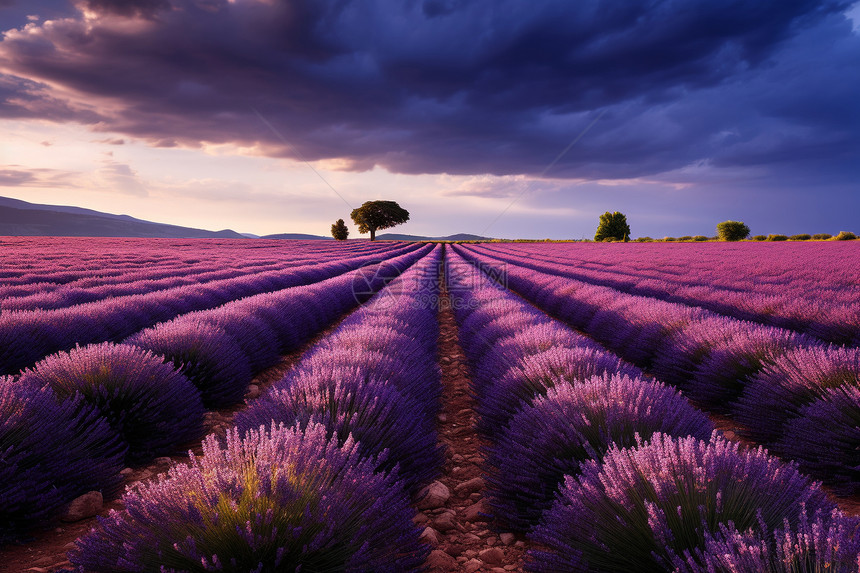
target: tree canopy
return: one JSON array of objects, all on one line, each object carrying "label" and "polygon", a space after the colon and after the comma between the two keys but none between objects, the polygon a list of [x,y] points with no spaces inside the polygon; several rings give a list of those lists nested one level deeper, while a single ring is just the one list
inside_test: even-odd
[{"label": "tree canopy", "polygon": [[719,223],[716,227],[719,240],[724,241],[737,241],[745,239],[750,233],[750,228],[742,222],[729,220]]},{"label": "tree canopy", "polygon": [[380,201],[370,201],[363,203],[361,207],[354,209],[351,213],[351,217],[357,226],[359,233],[370,233],[370,240],[375,240],[375,234],[377,230],[389,228],[405,222],[409,220],[409,212],[402,208],[395,201]]},{"label": "tree canopy", "polygon": [[338,219],[331,227],[331,233],[334,238],[338,240],[346,240],[349,234],[349,231],[345,224],[343,219]]},{"label": "tree canopy", "polygon": [[620,241],[629,241],[630,229],[624,214],[616,211],[615,213],[606,212],[599,217],[599,224],[595,236],[595,241],[604,241],[608,239],[612,239]]}]

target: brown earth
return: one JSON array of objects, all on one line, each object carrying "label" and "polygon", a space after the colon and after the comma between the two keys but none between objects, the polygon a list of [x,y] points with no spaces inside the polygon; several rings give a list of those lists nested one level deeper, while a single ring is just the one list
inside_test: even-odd
[{"label": "brown earth", "polygon": [[508,533],[498,533],[493,520],[483,514],[491,512],[483,500],[484,490],[480,464],[484,458],[480,448],[484,444],[475,429],[475,401],[469,390],[469,367],[458,340],[458,331],[447,294],[443,292],[439,313],[440,331],[439,348],[443,390],[443,408],[438,425],[441,440],[448,448],[446,463],[439,481],[450,491],[450,497],[442,506],[420,512],[415,521],[426,526],[425,534],[428,541],[435,549],[427,563],[433,572],[459,571],[491,571],[498,573],[509,571],[521,571],[527,542]]}]

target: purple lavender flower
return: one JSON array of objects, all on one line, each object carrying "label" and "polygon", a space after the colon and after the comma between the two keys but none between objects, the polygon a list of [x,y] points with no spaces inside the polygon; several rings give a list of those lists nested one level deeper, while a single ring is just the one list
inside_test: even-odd
[{"label": "purple lavender flower", "polygon": [[739,451],[739,446],[715,435],[707,442],[692,438],[673,438],[659,433],[653,435],[650,442],[633,449],[612,449],[604,456],[602,464],[593,461],[583,464],[579,477],[567,477],[555,503],[533,531],[532,539],[545,549],[530,551],[529,571],[622,571],[661,572],[671,569],[672,556],[691,554],[705,549],[705,536],[719,531],[720,524],[732,524],[740,531],[751,531],[765,537],[768,543],[777,542],[769,534],[780,527],[797,527],[800,511],[829,513],[836,508],[816,483],[812,483],[794,467],[768,455],[764,449]]},{"label": "purple lavender flower", "polygon": [[792,528],[788,523],[774,531],[772,536],[752,531],[740,532],[731,524],[720,524],[718,532],[706,534],[704,550],[682,556],[673,556],[672,565],[677,573],[716,573],[726,571],[737,573],[759,573],[765,571],[776,573],[856,573],[860,567],[860,535],[856,535],[860,522],[857,517],[847,517],[835,510],[829,515],[818,512],[811,521],[803,509],[796,528]]},{"label": "purple lavender flower", "polygon": [[45,524],[58,513],[61,507],[75,497],[92,490],[112,492],[122,479],[118,472],[123,468],[125,446],[103,418],[79,396],[61,401],[50,388],[43,388],[6,377],[0,377],[0,543],[28,528]]},{"label": "purple lavender flower", "polygon": [[358,450],[363,457],[379,458],[379,470],[387,472],[396,470],[405,487],[413,494],[437,476],[443,462],[441,450],[438,445],[433,419],[424,412],[421,404],[399,392],[384,381],[358,367],[350,369],[344,368],[334,377],[310,376],[290,377],[288,385],[272,390],[236,416],[234,423],[241,432],[276,423],[304,428],[310,423],[321,423],[330,435],[345,443],[350,436],[356,440]]},{"label": "purple lavender flower", "polygon": [[213,324],[205,321],[181,320],[161,324],[132,336],[125,342],[163,356],[185,375],[199,389],[205,408],[215,409],[241,402],[252,376],[248,358],[232,337]]},{"label": "purple lavender flower", "polygon": [[778,328],[747,324],[745,328],[737,330],[730,339],[718,339],[707,349],[707,354],[696,369],[686,387],[686,395],[690,398],[722,413],[730,412],[730,403],[738,399],[750,377],[765,365],[773,361],[786,352],[801,345],[815,345],[811,338]]},{"label": "purple lavender flower", "polygon": [[229,433],[224,447],[211,435],[204,443],[202,457],[170,469],[169,476],[131,490],[122,497],[126,510],[101,519],[99,527],[77,541],[78,548],[69,553],[71,561],[82,570],[97,572],[190,571],[216,570],[235,571],[405,571],[420,567],[430,550],[418,540],[420,531],[413,523],[414,510],[399,484],[383,474],[374,474],[374,461],[361,458],[356,443],[328,440],[326,428],[311,424],[303,431],[273,425],[270,431],[251,430],[241,439],[237,430]]},{"label": "purple lavender flower", "polygon": [[617,373],[635,376],[640,373],[637,368],[628,366],[616,356],[604,351],[586,347],[552,349],[526,358],[520,366],[511,369],[501,378],[486,386],[480,398],[477,408],[480,418],[477,425],[479,432],[488,437],[494,437],[505,426],[517,411],[537,397],[546,394],[549,388],[563,381],[583,381],[597,375]]},{"label": "purple lavender flower", "polygon": [[38,363],[34,368],[23,373],[21,382],[41,388],[50,387],[61,400],[80,394],[88,404],[93,405],[128,445],[127,462],[141,463],[159,456],[173,453],[201,435],[204,410],[198,391],[188,379],[160,358],[135,346],[103,343],[52,355]]},{"label": "purple lavender flower", "polygon": [[801,408],[824,395],[829,389],[845,385],[857,385],[860,380],[860,349],[829,346],[811,346],[791,349],[764,366],[752,379],[734,407],[735,417],[747,428],[750,437],[764,443],[775,443],[780,437],[786,422],[797,417]]},{"label": "purple lavender flower", "polygon": [[853,385],[844,385],[826,390],[821,397],[800,409],[797,415],[783,426],[782,436],[774,445],[774,450],[779,454],[797,461],[802,469],[831,485],[838,494],[853,495],[860,493],[860,387]]},{"label": "purple lavender flower", "polygon": [[617,375],[605,375],[582,382],[561,382],[516,414],[494,443],[487,448],[486,464],[489,500],[495,514],[509,530],[524,532],[537,523],[542,513],[551,506],[556,491],[567,475],[575,475],[586,460],[600,460],[609,448],[635,446],[638,438],[647,440],[655,431],[674,436],[691,436],[707,440],[713,431],[713,425],[706,416],[694,408],[674,389],[657,382]]}]

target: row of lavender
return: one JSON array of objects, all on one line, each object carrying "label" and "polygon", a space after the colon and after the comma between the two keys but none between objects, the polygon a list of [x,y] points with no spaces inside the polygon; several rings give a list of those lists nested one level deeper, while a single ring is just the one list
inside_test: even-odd
[{"label": "row of lavender", "polygon": [[[51,251],[59,246],[53,241],[34,239],[37,244],[46,243],[34,261],[40,268],[25,268],[27,251],[23,249],[8,249],[5,256],[11,260],[6,274],[17,271],[17,276],[0,279],[0,311],[61,308],[117,296],[125,296],[187,285],[193,285],[250,274],[330,261],[355,255],[366,255],[376,251],[382,253],[388,248],[365,244],[344,246],[333,244],[324,249],[313,244],[289,242],[289,248],[258,249],[245,242],[218,243],[217,248],[207,249],[208,241],[191,245],[147,241],[133,250],[134,241],[126,241],[118,245],[100,243],[98,239],[91,241],[70,240],[80,251],[56,253]],[[117,248],[123,249],[122,261],[117,260]]]},{"label": "row of lavender", "polygon": [[[547,273],[582,282],[583,286],[594,285],[610,287],[624,292],[708,309],[731,317],[799,331],[836,344],[860,345],[860,290],[856,270],[860,264],[860,246],[852,243],[764,245],[755,244],[661,245],[596,245],[577,245],[575,252],[570,245],[483,245],[474,249],[478,253]],[[666,271],[667,263],[675,266]]]},{"label": "row of lavender", "polygon": [[17,378],[3,377],[0,402],[0,536],[10,536],[51,518],[70,500],[86,491],[99,490],[112,494],[121,479],[119,471],[128,464],[142,463],[160,456],[174,453],[201,436],[204,409],[229,406],[242,400],[253,374],[275,363],[281,354],[293,350],[386,284],[388,277],[398,274],[431,250],[426,246],[372,266],[317,283],[253,296],[207,311],[195,313],[135,334],[123,344],[101,343],[51,355]]},{"label": "row of lavender", "polygon": [[[730,415],[743,425],[747,436],[768,446],[774,454],[796,460],[804,470],[834,487],[838,493],[850,495],[860,490],[860,349],[828,346],[811,337],[786,330],[720,316],[703,309],[627,294],[605,287],[591,286],[583,288],[564,277],[548,275],[510,263],[503,265],[508,286],[544,310],[593,337],[633,363],[652,372],[659,379],[681,388],[687,397],[717,413]],[[469,250],[464,252],[469,259],[496,267],[501,264]]]},{"label": "row of lavender", "polygon": [[413,245],[394,245],[381,253],[375,249],[369,254],[360,254],[349,258],[258,273],[196,285],[182,286],[149,293],[110,298],[100,301],[51,310],[16,311],[0,313],[0,374],[13,374],[50,354],[71,348],[78,344],[89,344],[106,341],[117,342],[142,329],[189,312],[210,309],[240,298],[321,281],[374,262],[414,251],[417,247]]},{"label": "row of lavender", "polygon": [[172,468],[167,476],[124,495],[125,512],[114,512],[79,542],[69,557],[82,571],[103,572],[178,570],[282,571],[418,571],[430,550],[420,541],[410,500],[439,473],[444,458],[438,445],[434,420],[439,411],[441,389],[436,346],[438,331],[435,303],[441,247],[427,255],[316,344],[286,376],[235,418],[235,427],[222,442],[211,435],[205,442],[203,458]]},{"label": "row of lavender", "polygon": [[447,257],[449,288],[465,351],[472,365],[474,390],[478,401],[479,430],[491,442],[486,452],[487,493],[498,522],[506,529],[528,533],[543,549],[530,551],[529,569],[533,571],[801,571],[857,571],[860,540],[853,537],[860,521],[842,516],[819,488],[792,467],[769,456],[764,450],[742,451],[713,432],[712,423],[675,390],[644,376],[641,371],[511,294],[456,254]]}]

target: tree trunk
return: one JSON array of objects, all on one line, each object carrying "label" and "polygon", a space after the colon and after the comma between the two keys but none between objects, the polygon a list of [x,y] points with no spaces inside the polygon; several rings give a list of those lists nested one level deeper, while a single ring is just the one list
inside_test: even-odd
[{"label": "tree trunk", "polygon": [[375,240],[375,228],[370,228],[370,240],[373,241]]}]

